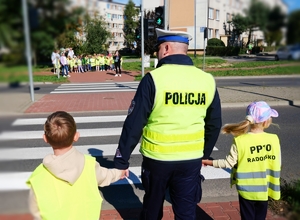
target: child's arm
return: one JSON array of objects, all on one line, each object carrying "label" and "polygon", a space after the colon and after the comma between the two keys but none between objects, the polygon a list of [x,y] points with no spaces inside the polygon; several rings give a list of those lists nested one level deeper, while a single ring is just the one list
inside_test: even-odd
[{"label": "child's arm", "polygon": [[104,167],[101,167],[99,163],[96,162],[95,164],[95,168],[98,185],[101,186],[101,187],[110,185],[110,184],[119,180],[125,178],[125,176],[126,170],[120,170],[113,168],[109,169]]},{"label": "child's arm", "polygon": [[202,164],[212,166],[218,168],[231,168],[236,164],[238,159],[238,155],[237,148],[235,144],[232,144],[229,154],[227,155],[225,159],[213,160],[202,160]]},{"label": "child's arm", "polygon": [[37,203],[36,197],[32,188],[30,188],[29,192],[29,196],[28,200],[29,204],[29,208],[30,212],[34,219],[35,220],[40,220],[42,219],[40,213]]}]

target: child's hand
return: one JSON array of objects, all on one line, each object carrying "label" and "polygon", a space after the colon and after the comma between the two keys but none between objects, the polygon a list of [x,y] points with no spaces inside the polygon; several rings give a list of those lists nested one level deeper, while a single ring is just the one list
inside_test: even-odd
[{"label": "child's hand", "polygon": [[129,169],[125,169],[127,170],[122,170],[122,174],[120,178],[121,179],[125,179],[123,178],[129,177]]},{"label": "child's hand", "polygon": [[207,160],[202,160],[202,165],[204,166],[208,166],[206,165],[212,166],[213,165],[213,161],[211,160],[209,160],[205,159]]}]

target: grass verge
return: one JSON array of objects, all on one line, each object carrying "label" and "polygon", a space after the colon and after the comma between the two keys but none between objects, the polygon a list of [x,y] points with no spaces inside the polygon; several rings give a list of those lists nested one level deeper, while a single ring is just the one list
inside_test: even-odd
[{"label": "grass verge", "polygon": [[276,201],[277,200],[270,199],[269,202],[269,207],[275,214],[283,216],[290,220],[296,220],[300,219],[300,179],[287,182],[286,180],[282,179],[281,180],[281,199]]},{"label": "grass verge", "polygon": [[[214,77],[225,76],[251,76],[274,75],[283,75],[300,74],[300,62],[292,61],[260,61],[232,63],[226,61],[220,58],[211,58],[205,59],[205,71],[211,73]],[[17,82],[29,82],[28,70],[26,66],[22,66],[8,67],[0,63],[0,82],[8,82],[12,83]],[[68,79],[61,77],[59,78],[51,72],[51,68],[46,66],[42,66],[38,67],[34,67],[32,71],[33,71],[33,82],[41,82],[64,83],[68,82]],[[133,62],[124,62],[122,68],[123,70],[128,71],[141,71],[141,61],[135,61]],[[203,65],[203,57],[191,57],[193,61],[195,66],[202,69]],[[143,69],[145,73],[152,71],[154,69],[154,61],[150,61],[150,67]],[[42,71],[45,72],[49,72],[49,75],[39,75],[38,73]],[[134,79],[138,81],[141,80],[142,76],[139,75]]]}]

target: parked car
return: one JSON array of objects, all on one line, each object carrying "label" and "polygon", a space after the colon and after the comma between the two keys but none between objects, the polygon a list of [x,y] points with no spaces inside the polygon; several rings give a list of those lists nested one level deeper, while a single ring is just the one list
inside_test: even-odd
[{"label": "parked car", "polygon": [[300,60],[300,44],[296,44],[298,45],[293,45],[280,47],[277,51],[275,56],[275,60]]},{"label": "parked car", "polygon": [[132,54],[132,49],[130,48],[123,48],[119,50],[119,52],[121,55]]}]

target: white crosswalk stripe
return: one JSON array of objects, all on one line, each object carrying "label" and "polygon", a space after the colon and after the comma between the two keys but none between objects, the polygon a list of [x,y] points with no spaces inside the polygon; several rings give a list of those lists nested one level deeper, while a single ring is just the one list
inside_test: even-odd
[{"label": "white crosswalk stripe", "polygon": [[52,94],[73,93],[93,93],[98,92],[96,93],[103,92],[121,92],[136,91],[136,90],[138,86],[139,82],[120,82],[116,83],[90,83],[70,84],[62,84],[57,88],[53,91],[51,92]]},{"label": "white crosswalk stripe", "polygon": [[[0,149],[0,160],[2,163],[9,162],[15,162],[35,160],[44,158],[48,154],[52,153],[52,147],[44,147],[40,146],[21,148],[13,148],[6,143],[6,146],[2,146]],[[14,172],[0,172],[0,191],[23,190],[28,188],[25,182],[28,178],[33,170],[30,172],[27,171],[21,172],[17,170]],[[74,145],[80,152],[94,156],[101,157],[113,156],[117,147],[117,143],[109,144],[85,145],[76,145],[76,142]],[[5,131],[0,134],[0,140],[5,142],[20,140],[24,141],[31,140],[42,139],[43,131],[38,130],[28,131],[23,130],[21,131]],[[120,136],[122,127],[117,127],[115,128],[104,128],[82,129],[77,129],[80,133],[80,137],[88,137]],[[120,115],[116,116],[102,116],[80,117],[74,117],[77,124],[96,122],[100,124],[102,122],[122,122],[127,117],[124,115]],[[202,167],[202,173],[206,179],[218,179],[229,178],[230,174],[224,170],[211,167]],[[132,184],[141,183],[140,174],[141,174],[141,170],[140,166],[130,167],[130,174],[129,178],[118,181],[113,185],[126,184]],[[41,125],[45,122],[45,118],[23,119],[16,119],[12,124],[12,128],[29,125],[30,126]],[[140,155],[139,150],[140,144],[138,144],[132,153],[132,156]],[[215,146],[214,151],[218,150]]]}]

